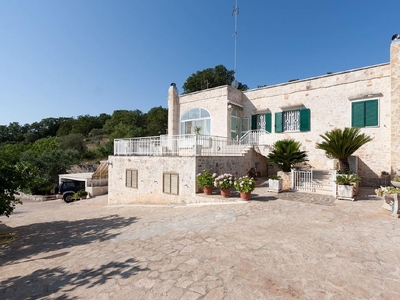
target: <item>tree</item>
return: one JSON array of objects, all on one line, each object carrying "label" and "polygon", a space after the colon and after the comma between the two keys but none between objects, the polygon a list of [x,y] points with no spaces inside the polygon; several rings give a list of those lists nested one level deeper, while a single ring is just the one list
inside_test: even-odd
[{"label": "tree", "polygon": [[78,151],[80,153],[84,153],[86,150],[86,146],[84,143],[82,134],[78,133],[75,134],[71,133],[71,134],[64,136],[60,137],[60,149],[64,150],[71,149]]},{"label": "tree", "polygon": [[104,124],[98,117],[96,117],[88,115],[83,115],[85,116],[78,116],[77,120],[74,122],[71,130],[70,133],[77,134],[81,134],[85,136],[88,136],[90,132],[93,128],[102,128]]},{"label": "tree", "polygon": [[151,109],[148,113],[144,115],[146,121],[144,122],[146,123],[145,132],[146,136],[155,136],[168,133],[167,132],[168,122],[168,110],[159,106],[161,107],[155,107]]},{"label": "tree", "polygon": [[142,127],[144,123],[143,120],[143,113],[139,110],[129,111],[131,110],[115,110],[112,115],[111,118],[106,121],[104,127],[105,131],[109,134],[113,134],[117,127],[122,126],[120,125],[125,125],[132,128],[132,129],[136,127]]},{"label": "tree", "polygon": [[20,200],[14,197],[18,194],[18,190],[23,182],[22,174],[16,170],[16,166],[0,158],[0,215],[4,215],[9,216],[15,208],[16,204],[23,204]]},{"label": "tree", "polygon": [[47,192],[58,183],[58,175],[65,173],[70,166],[78,162],[80,155],[78,151],[70,149],[64,150],[57,149],[49,152],[44,152],[40,154],[37,154],[31,151],[27,151],[22,154],[20,161],[18,165],[21,170],[24,169],[24,173],[31,174],[30,178],[26,182],[24,190],[33,194],[43,194]]},{"label": "tree", "polygon": [[[235,79],[233,70],[227,70],[225,66],[221,65],[217,65],[216,67],[212,68],[208,68],[201,71],[198,71],[189,76],[183,86],[184,94],[202,90],[215,87],[226,85],[230,85]],[[248,86],[239,82],[238,89],[243,91],[248,89]]]},{"label": "tree", "polygon": [[356,151],[361,147],[368,142],[372,140],[372,138],[363,133],[360,135],[360,128],[355,127],[351,128],[346,127],[344,130],[339,129],[335,129],[322,135],[320,135],[324,141],[317,144],[316,148],[319,149],[324,150],[328,157],[332,157],[339,160],[340,170],[347,173],[350,169],[348,158]]},{"label": "tree", "polygon": [[301,143],[296,141],[292,139],[285,139],[276,142],[273,146],[273,150],[267,155],[268,162],[274,163],[276,165],[285,172],[290,172],[292,167],[293,168],[295,164],[304,162],[308,161],[306,151],[300,151]]}]

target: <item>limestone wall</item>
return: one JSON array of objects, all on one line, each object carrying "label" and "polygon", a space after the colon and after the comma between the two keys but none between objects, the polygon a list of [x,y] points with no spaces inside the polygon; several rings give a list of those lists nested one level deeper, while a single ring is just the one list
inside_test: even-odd
[{"label": "limestone wall", "polygon": [[[162,204],[173,203],[177,204],[182,203],[190,203],[195,202],[196,181],[195,178],[195,157],[160,157],[134,156],[126,157],[110,156],[108,161],[112,163],[110,167],[109,187],[108,190],[109,196],[108,198],[109,204],[149,203],[155,203]],[[163,193],[163,172],[174,172],[179,174],[179,196]],[[126,178],[126,169],[138,169],[138,189],[125,186]]]},{"label": "limestone wall", "polygon": [[369,94],[381,94],[381,96],[375,96],[371,99],[379,99],[379,127],[362,128],[361,131],[371,136],[374,140],[363,147],[354,154],[360,157],[359,172],[366,182],[371,178],[378,178],[382,170],[390,170],[391,161],[390,156],[391,143],[390,136],[391,123],[390,118],[391,111],[390,100],[391,95],[390,88],[390,64],[384,64],[375,66],[299,81],[244,92],[244,114],[256,114],[269,110],[272,114],[272,127],[274,132],[274,112],[281,112],[283,107],[302,105],[311,110],[311,132],[296,132],[273,133],[278,139],[292,138],[302,143],[302,150],[308,151],[310,163],[313,167],[320,169],[331,169],[333,165],[332,160],[327,159],[324,151],[315,149],[316,143],[323,141],[320,135],[335,128],[351,127],[351,99],[356,98],[369,99]]},{"label": "limestone wall", "polygon": [[400,157],[399,153],[400,147],[400,40],[394,40],[391,45],[391,106],[390,104],[391,112],[391,154],[392,174],[395,175],[396,170],[400,170]]},{"label": "limestone wall", "polygon": [[180,118],[185,113],[191,109],[196,108],[204,108],[210,113],[211,117],[211,135],[225,137],[230,136],[230,113],[228,110],[228,92],[231,87],[225,86],[219,87],[205,90],[185,95],[181,95],[179,99],[180,107]]}]

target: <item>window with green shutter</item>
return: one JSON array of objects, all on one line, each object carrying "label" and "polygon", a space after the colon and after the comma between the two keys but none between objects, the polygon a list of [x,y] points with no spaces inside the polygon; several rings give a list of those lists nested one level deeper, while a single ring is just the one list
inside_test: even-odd
[{"label": "window with green shutter", "polygon": [[305,108],[300,110],[300,131],[310,131],[310,109]]},{"label": "window with green shutter", "polygon": [[279,133],[282,132],[293,132],[300,131],[302,132],[311,130],[310,120],[311,114],[310,109],[306,108],[301,109],[291,110],[286,110],[282,112],[275,113],[275,132]]},{"label": "window with green shutter", "polygon": [[352,119],[352,127],[361,127],[374,126],[378,126],[378,99],[374,99],[370,100],[362,101],[352,102],[352,113],[351,111]]},{"label": "window with green shutter", "polygon": [[251,130],[263,129],[271,133],[272,121],[271,113],[266,113],[264,114],[252,115],[251,128]]},{"label": "window with green shutter", "polygon": [[278,133],[284,132],[283,131],[283,112],[278,112],[276,113],[275,114],[275,132]]}]

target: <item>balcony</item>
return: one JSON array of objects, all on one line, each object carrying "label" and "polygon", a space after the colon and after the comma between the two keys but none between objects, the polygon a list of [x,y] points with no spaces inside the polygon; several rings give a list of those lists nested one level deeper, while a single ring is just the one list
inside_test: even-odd
[{"label": "balcony", "polygon": [[117,156],[242,156],[254,146],[265,145],[270,146],[273,144],[272,135],[265,131],[261,130],[248,131],[240,140],[232,140],[225,137],[214,136],[194,134],[192,135],[176,135],[174,136],[164,135],[153,137],[146,137],[127,139],[114,139],[114,155]]}]

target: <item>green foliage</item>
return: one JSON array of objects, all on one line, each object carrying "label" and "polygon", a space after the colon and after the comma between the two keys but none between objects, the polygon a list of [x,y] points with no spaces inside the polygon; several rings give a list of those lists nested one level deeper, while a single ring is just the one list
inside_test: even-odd
[{"label": "green foliage", "polygon": [[308,161],[306,151],[300,151],[301,143],[296,141],[292,139],[285,139],[276,142],[273,146],[273,150],[269,154],[267,157],[268,161],[274,164],[285,172],[290,172],[292,167],[296,164]]},{"label": "green foliage", "polygon": [[280,180],[281,178],[281,176],[275,175],[271,175],[270,174],[269,179],[274,180]]},{"label": "green foliage", "polygon": [[49,137],[45,138],[42,138],[35,141],[29,150],[38,155],[45,152],[51,152],[51,151],[59,149],[60,143],[59,139],[56,137]]},{"label": "green foliage", "polygon": [[88,192],[85,190],[79,190],[77,193],[79,197],[83,197],[88,195]]},{"label": "green foliage", "polygon": [[50,152],[45,152],[40,154],[36,154],[30,151],[24,152],[21,156],[20,162],[31,171],[33,175],[26,185],[26,191],[29,191],[33,194],[43,194],[50,188],[58,183],[58,175],[65,173],[68,168],[79,161],[80,154],[75,150],[67,149],[69,150],[54,150]]},{"label": "green foliage", "polygon": [[361,180],[362,179],[355,174],[339,174],[341,175],[337,175],[336,179],[336,183],[339,185],[351,185],[354,183],[360,182]]},{"label": "green foliage", "polygon": [[159,106],[161,107],[156,107],[151,109],[148,113],[144,115],[146,127],[145,130],[145,134],[148,136],[155,136],[165,134],[167,133],[168,123],[168,110]]},{"label": "green foliage", "polygon": [[57,136],[62,136],[70,134],[71,131],[74,123],[76,121],[72,118],[62,118],[60,121],[60,125],[58,130],[57,132]]},{"label": "green foliage", "polygon": [[81,153],[83,153],[86,151],[86,147],[83,140],[83,136],[80,132],[75,134],[71,134],[64,136],[60,137],[60,149],[65,150],[70,149],[75,150]]},{"label": "green foliage", "polygon": [[[208,68],[201,71],[198,71],[189,76],[183,86],[183,90],[185,94],[210,88],[226,85],[230,85],[233,81],[235,79],[233,70],[227,70],[225,66],[221,65],[218,65],[213,68]],[[248,89],[247,85],[239,83],[238,89],[243,91]]]},{"label": "green foliage", "polygon": [[101,128],[103,127],[103,123],[101,121],[98,117],[87,115],[83,115],[85,116],[78,116],[78,117],[73,124],[72,128],[70,132],[71,133],[77,134],[81,134],[85,136],[88,136],[90,132],[93,128]]},{"label": "green foliage", "polygon": [[139,110],[130,111],[128,110],[117,110],[112,114],[111,118],[106,121],[104,127],[105,131],[109,134],[114,134],[118,127],[123,127],[133,131],[137,128],[142,128],[144,121],[143,113]]},{"label": "green foliage", "polygon": [[255,181],[252,177],[246,176],[242,176],[244,177],[241,177],[236,180],[235,179],[234,185],[235,189],[241,192],[247,193],[251,192],[255,189],[256,185]]},{"label": "green foliage", "polygon": [[15,208],[16,204],[22,204],[22,202],[14,197],[18,194],[18,190],[22,185],[24,181],[22,174],[18,172],[15,165],[6,161],[0,157],[0,215],[6,215],[7,217],[12,213]]},{"label": "green foliage", "polygon": [[214,181],[216,176],[216,174],[212,174],[208,172],[205,170],[204,169],[202,173],[197,174],[196,179],[198,186],[203,187],[211,187],[214,185]]},{"label": "green foliage", "polygon": [[363,133],[360,133],[360,128],[350,128],[346,127],[344,130],[338,129],[334,129],[322,135],[320,135],[324,141],[317,144],[316,148],[319,149],[324,150],[328,157],[332,157],[339,160],[340,166],[341,171],[347,171],[350,169],[348,159],[352,154],[365,144],[372,140],[372,138]]}]

